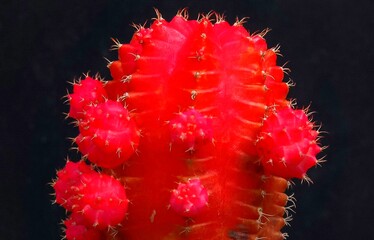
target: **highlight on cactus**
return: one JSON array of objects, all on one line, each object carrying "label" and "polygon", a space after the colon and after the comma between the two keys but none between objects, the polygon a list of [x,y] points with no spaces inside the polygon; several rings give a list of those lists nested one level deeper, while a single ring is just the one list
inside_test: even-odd
[{"label": "highlight on cactus", "polygon": [[157,17],[149,27],[138,25],[130,43],[121,43],[115,39],[113,49],[118,52],[118,59],[107,64],[113,79],[104,80],[97,76],[86,76],[73,84],[73,91],[66,96],[70,109],[67,115],[75,121],[80,133],[72,138],[75,146],[83,156],[79,161],[68,160],[65,167],[57,172],[57,177],[52,183],[55,193],[55,202],[67,210],[67,219],[63,221],[65,238],[69,240],[92,239],[140,240],[145,239],[247,239],[252,240],[267,239],[276,240],[288,237],[282,228],[289,224],[295,201],[293,195],[285,194],[292,178],[308,180],[307,171],[319,162],[317,156],[322,150],[318,143],[319,129],[310,119],[308,111],[296,109],[294,102],[286,98],[291,85],[284,80],[286,68],[277,65],[279,47],[269,48],[264,38],[265,32],[251,33],[243,27],[244,20],[239,20],[231,25],[221,15],[213,13],[202,15],[196,20],[189,20],[187,12],[183,9],[169,22],[156,10]]}]

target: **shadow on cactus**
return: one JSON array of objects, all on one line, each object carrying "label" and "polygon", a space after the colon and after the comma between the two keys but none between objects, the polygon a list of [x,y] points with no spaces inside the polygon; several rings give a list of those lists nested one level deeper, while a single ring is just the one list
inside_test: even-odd
[{"label": "shadow on cactus", "polygon": [[74,119],[80,134],[72,139],[83,157],[79,162],[67,161],[66,166],[58,172],[52,185],[55,191],[56,202],[67,210],[68,216],[64,222],[66,239],[70,240],[91,239],[252,239],[285,239],[288,235],[281,230],[291,220],[290,211],[294,206],[294,198],[285,193],[290,179],[295,178],[310,181],[306,172],[320,161],[315,157],[322,150],[317,141],[319,132],[305,110],[297,110],[287,96],[290,85],[283,80],[287,69],[276,64],[279,48],[268,48],[264,36],[266,32],[250,34],[242,25],[244,21],[239,20],[232,25],[225,21],[223,16],[213,13],[202,15],[196,20],[188,20],[188,13],[182,9],[170,22],[163,19],[159,12],[150,27],[135,26],[136,31],[129,44],[123,44],[116,40],[113,49],[118,51],[118,59],[107,64],[113,79],[108,81],[95,77],[88,76],[74,83],[73,90],[67,97],[70,107],[68,116]]}]

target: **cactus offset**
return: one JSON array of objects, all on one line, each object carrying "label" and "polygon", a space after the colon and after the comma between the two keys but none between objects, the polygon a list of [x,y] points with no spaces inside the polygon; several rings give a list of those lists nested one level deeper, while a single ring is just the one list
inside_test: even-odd
[{"label": "cactus offset", "polygon": [[56,202],[65,207],[68,211],[72,211],[75,216],[80,215],[78,219],[85,219],[80,221],[88,227],[94,227],[97,229],[105,229],[110,226],[114,226],[120,223],[123,219],[127,211],[128,201],[124,188],[119,182],[111,176],[99,173],[91,169],[83,161],[77,162],[79,163],[68,162],[64,169],[60,170],[58,173],[58,178],[53,184],[56,194]]},{"label": "cactus offset", "polygon": [[68,162],[53,185],[56,192],[56,202],[71,212],[70,218],[65,221],[67,239],[84,239],[85,234],[93,239],[244,239],[283,239],[288,235],[280,231],[290,218],[287,209],[294,204],[294,198],[284,193],[290,178],[307,179],[306,171],[317,163],[316,155],[322,150],[316,143],[318,133],[303,110],[295,110],[286,98],[289,87],[283,80],[285,69],[276,65],[278,48],[268,48],[262,34],[250,34],[239,21],[230,26],[219,14],[213,24],[210,13],[197,20],[188,20],[186,11],[180,11],[169,23],[159,15],[149,28],[139,26],[129,44],[122,44],[115,40],[114,49],[118,50],[118,60],[108,63],[113,80],[105,81],[88,77],[74,85],[73,93],[68,95],[70,106],[69,116],[76,119],[80,132],[74,140],[83,156],[100,169],[101,173],[97,173],[81,161],[76,164]]}]

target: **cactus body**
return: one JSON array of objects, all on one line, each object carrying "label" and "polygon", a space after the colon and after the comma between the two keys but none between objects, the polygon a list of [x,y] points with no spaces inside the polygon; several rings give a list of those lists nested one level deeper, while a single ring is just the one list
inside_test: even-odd
[{"label": "cactus body", "polygon": [[[188,20],[182,11],[168,23],[159,15],[149,28],[139,27],[128,45],[117,42],[114,47],[118,50],[118,59],[108,64],[113,80],[105,82],[88,77],[80,82],[69,96],[71,107],[69,115],[77,120],[80,132],[75,141],[80,151],[93,163],[102,169],[102,173],[82,173],[82,178],[94,184],[85,191],[99,191],[92,195],[92,201],[106,200],[105,205],[98,207],[110,215],[120,211],[119,215],[110,220],[102,217],[98,224],[92,224],[91,218],[83,213],[84,221],[79,222],[107,236],[101,238],[129,239],[283,239],[287,236],[281,230],[288,220],[287,203],[294,200],[284,193],[290,177],[303,178],[309,168],[316,164],[316,155],[321,151],[315,141],[318,134],[304,111],[293,109],[287,99],[288,85],[283,81],[284,69],[276,65],[277,49],[268,48],[262,34],[251,34],[238,22],[232,26],[218,16],[214,24],[208,15],[198,20]],[[67,194],[82,193],[74,175],[66,188]],[[58,187],[64,178],[60,173],[55,184],[57,198],[61,193]],[[115,205],[111,203],[113,190],[118,201]],[[63,206],[74,214],[78,209],[69,206]],[[127,193],[119,193],[118,185]],[[110,225],[109,231],[101,231]],[[127,197],[130,202],[127,209]],[[122,213],[127,210],[127,217]]]}]

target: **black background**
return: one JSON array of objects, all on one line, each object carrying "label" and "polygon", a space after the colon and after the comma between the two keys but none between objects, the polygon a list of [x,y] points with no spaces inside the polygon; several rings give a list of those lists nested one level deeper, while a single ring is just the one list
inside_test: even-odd
[{"label": "black background", "polygon": [[374,211],[372,190],[374,186],[373,175],[373,98],[374,16],[374,1],[318,0],[297,0],[191,1],[103,1],[50,1],[44,0],[16,1],[1,1],[0,36],[0,103],[1,107],[0,124],[0,177],[0,239],[60,239],[61,232],[59,222],[64,215],[63,209],[50,204],[52,191],[48,184],[55,174],[55,170],[62,167],[70,145],[66,138],[76,136],[76,130],[64,120],[62,113],[68,111],[61,98],[71,86],[66,83],[90,70],[93,74],[99,72],[109,80],[109,75],[104,58],[115,59],[115,53],[108,50],[112,44],[110,37],[115,37],[124,42],[129,40],[133,32],[132,23],[142,23],[156,16],[152,8],[156,6],[169,21],[179,8],[189,7],[190,16],[195,19],[198,13],[213,10],[225,14],[229,22],[233,23],[236,17],[251,17],[245,25],[251,32],[260,31],[268,27],[273,29],[266,37],[270,47],[280,44],[283,57],[279,61],[279,65],[289,61],[288,66],[292,71],[290,76],[298,85],[290,91],[290,98],[297,98],[299,107],[311,106],[316,122],[323,122],[323,129],[328,132],[322,142],[330,147],[325,151],[328,160],[322,167],[309,171],[314,183],[310,186],[298,183],[292,189],[298,201],[292,227],[284,229],[290,234],[290,239],[340,239],[372,239],[372,222]]}]

